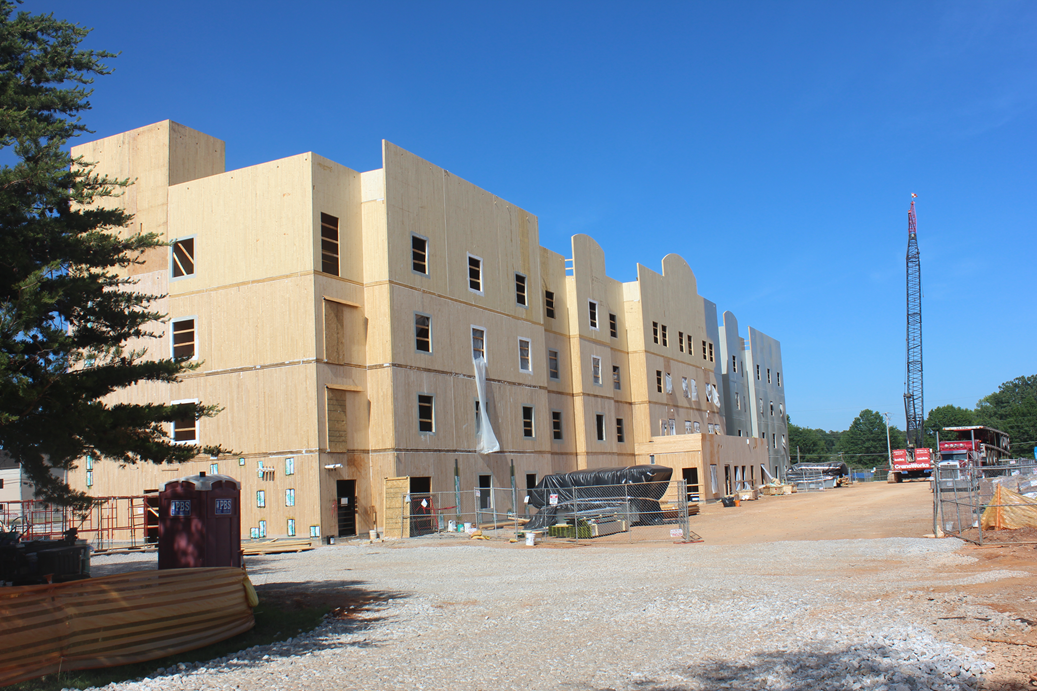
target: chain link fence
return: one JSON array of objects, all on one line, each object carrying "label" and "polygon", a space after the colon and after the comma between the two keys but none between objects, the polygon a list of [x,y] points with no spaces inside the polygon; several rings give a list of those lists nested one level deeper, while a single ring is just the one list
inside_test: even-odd
[{"label": "chain link fence", "polygon": [[689,513],[697,513],[696,502],[689,501],[686,481],[634,483],[570,488],[564,490],[485,487],[436,493],[406,494],[400,497],[400,511],[388,513],[384,533],[385,538],[407,538],[425,535],[454,536],[469,539],[474,536],[522,541],[528,544],[559,542],[619,542],[624,543],[654,541],[683,542],[700,540],[689,528]]},{"label": "chain link fence", "polygon": [[934,471],[933,491],[935,532],[959,537],[977,544],[1037,544],[1037,465],[1031,460],[1012,460],[996,465],[979,465],[971,458],[967,463],[949,462],[939,463]]}]

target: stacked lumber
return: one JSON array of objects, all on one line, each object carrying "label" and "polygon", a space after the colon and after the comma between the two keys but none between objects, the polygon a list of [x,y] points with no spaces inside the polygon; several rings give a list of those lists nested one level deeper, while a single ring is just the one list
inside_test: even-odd
[{"label": "stacked lumber", "polygon": [[242,555],[249,556],[308,551],[314,549],[313,543],[308,539],[278,539],[276,538],[269,541],[245,543],[242,546]]}]

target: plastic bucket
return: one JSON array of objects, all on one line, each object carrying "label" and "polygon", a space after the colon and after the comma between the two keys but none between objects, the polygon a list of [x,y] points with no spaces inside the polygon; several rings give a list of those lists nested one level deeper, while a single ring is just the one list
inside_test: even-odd
[{"label": "plastic bucket", "polygon": [[536,542],[536,534],[532,532],[528,532],[525,537],[527,546],[535,546]]},{"label": "plastic bucket", "polygon": [[467,533],[473,532],[472,523],[467,523],[467,522],[463,524],[463,531]]}]

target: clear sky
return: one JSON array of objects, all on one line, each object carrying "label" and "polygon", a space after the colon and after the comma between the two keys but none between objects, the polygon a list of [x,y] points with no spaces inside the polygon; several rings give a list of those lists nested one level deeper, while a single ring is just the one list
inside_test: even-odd
[{"label": "clear sky", "polygon": [[120,52],[113,75],[99,80],[86,121],[99,138],[169,118],[226,141],[228,169],[312,151],[361,172],[380,167],[380,139],[386,139],[538,215],[541,244],[568,256],[572,233],[588,233],[603,246],[612,278],[634,280],[638,262],[658,271],[665,253],[682,254],[697,275],[699,292],[725,310],[782,342],[788,410],[797,425],[844,430],[863,407],[892,413],[892,423],[904,428],[906,228],[910,193],[916,193],[922,270],[926,410],[948,403],[969,407],[1009,378],[1037,373],[1037,256],[1037,2],[684,2],[680,3],[214,2],[28,2],[23,7],[95,27],[86,45]]}]

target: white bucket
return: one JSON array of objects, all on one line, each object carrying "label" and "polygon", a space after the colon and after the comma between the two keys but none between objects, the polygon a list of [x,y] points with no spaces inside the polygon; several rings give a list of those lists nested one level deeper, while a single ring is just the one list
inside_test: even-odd
[{"label": "white bucket", "polygon": [[472,523],[467,523],[467,522],[463,524],[463,529],[465,533],[472,533],[473,531]]},{"label": "white bucket", "polygon": [[369,533],[369,540],[374,541],[378,539],[378,532],[375,530],[370,530]]},{"label": "white bucket", "polygon": [[456,532],[456,521],[454,520],[449,520],[447,525],[448,527],[447,528],[448,532]]},{"label": "white bucket", "polygon": [[527,532],[525,538],[526,536],[526,546],[536,546],[536,533],[531,532]]}]

